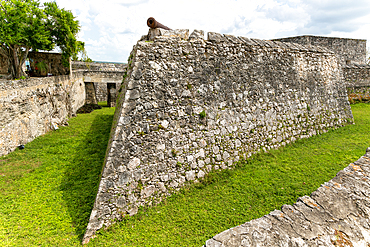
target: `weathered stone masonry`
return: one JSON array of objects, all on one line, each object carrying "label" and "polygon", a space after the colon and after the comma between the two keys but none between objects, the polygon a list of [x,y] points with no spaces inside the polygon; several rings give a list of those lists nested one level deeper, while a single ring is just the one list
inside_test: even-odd
[{"label": "weathered stone masonry", "polygon": [[325,37],[306,35],[302,35],[304,36],[288,37],[289,38],[274,39],[274,41],[288,42],[293,43],[297,43],[303,45],[312,45],[321,47],[325,47],[331,50],[336,53],[341,64],[344,65],[358,64],[361,65],[366,64],[366,40],[362,39],[337,38],[335,37]]},{"label": "weathered stone masonry", "polygon": [[84,80],[86,84],[86,89],[87,93],[86,104],[97,104],[97,102],[106,101],[110,107],[115,106],[116,100],[116,92],[119,88],[121,84],[123,76],[127,68],[127,64],[119,63],[108,63],[88,62],[72,61],[72,71],[84,71]]},{"label": "weathered stone masonry", "polygon": [[[108,96],[105,92],[106,101],[108,97],[108,106],[115,106],[116,100],[116,84],[120,85],[125,72],[118,69],[125,69],[126,65],[106,63],[101,66],[98,71],[78,70],[74,70],[71,75],[64,75],[49,77],[43,77],[39,78],[33,77],[26,80],[0,80],[0,156],[7,154],[16,149],[19,145],[28,143],[37,137],[45,133],[54,126],[65,124],[68,118],[74,115],[78,109],[86,103],[97,103],[95,94],[94,81],[109,87]],[[49,57],[49,62],[61,56],[56,54],[41,53],[37,57]],[[73,62],[75,64],[81,65],[81,63]],[[94,69],[99,67],[95,64]],[[93,87],[89,91],[89,86]]]},{"label": "weathered stone masonry", "polygon": [[290,37],[288,38],[274,39],[274,41],[279,41],[293,43],[297,43],[303,45],[308,45],[308,44],[316,46],[325,47],[335,52],[339,61],[342,66],[343,74],[349,96],[350,103],[356,100],[361,101],[363,100],[370,101],[370,65],[366,65],[366,40],[362,39],[337,38],[335,37],[325,37],[304,35],[302,36]]},{"label": "weathered stone masonry", "polygon": [[136,213],[139,206],[148,205],[159,202],[164,196],[170,195],[187,181],[199,179],[212,170],[229,168],[241,158],[246,158],[258,151],[276,148],[301,138],[306,138],[353,121],[339,63],[334,53],[324,48],[230,36],[213,33],[208,33],[208,40],[203,40],[200,35],[191,35],[189,40],[162,36],[155,38],[153,42],[139,41],[131,53],[127,76],[121,87],[105,163],[96,199],[84,239],[84,244],[94,235],[97,230],[112,223],[114,219],[120,219],[127,214],[132,215]]},{"label": "weathered stone masonry", "polygon": [[346,84],[348,94],[350,99],[354,99],[370,101],[370,65],[359,65],[353,64],[355,65],[348,65],[343,67],[343,72]]},{"label": "weathered stone masonry", "polygon": [[88,91],[88,87],[94,92],[90,94],[88,92],[86,96],[90,96],[95,95],[92,100],[91,97],[87,97],[86,103],[91,104],[96,104],[101,101],[106,101],[110,107],[114,107],[116,104],[116,90],[120,87],[123,77],[126,72],[124,71],[103,71],[84,71],[84,80],[86,84],[86,88]]},{"label": "weathered stone masonry", "polygon": [[75,114],[78,109],[85,103],[85,86],[83,80],[82,74],[77,73],[72,76],[57,76],[51,77],[35,78],[24,80],[0,80],[0,156],[7,154],[15,150],[17,146],[27,143],[56,126],[64,124],[68,118]]}]

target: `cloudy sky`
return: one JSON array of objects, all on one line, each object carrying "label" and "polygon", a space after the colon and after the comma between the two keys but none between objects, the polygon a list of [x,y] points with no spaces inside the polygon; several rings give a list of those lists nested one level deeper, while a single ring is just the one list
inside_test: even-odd
[{"label": "cloudy sky", "polygon": [[[80,22],[81,28],[78,39],[85,42],[88,56],[96,61],[126,62],[132,47],[142,35],[147,34],[149,29],[146,25],[146,21],[149,17],[153,17],[159,22],[173,29],[189,29],[190,33],[196,28],[208,32],[216,32],[252,38],[268,39],[301,35],[315,35],[337,37],[365,39],[370,40],[370,0],[103,0],[55,0],[60,7],[71,10]],[[369,49],[370,45],[368,40],[367,46]]]}]

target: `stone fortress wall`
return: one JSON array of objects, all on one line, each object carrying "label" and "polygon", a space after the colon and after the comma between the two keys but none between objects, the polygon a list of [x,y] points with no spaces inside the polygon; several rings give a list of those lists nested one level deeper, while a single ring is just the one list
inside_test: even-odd
[{"label": "stone fortress wall", "polygon": [[85,88],[82,73],[75,73],[74,75],[70,75],[36,78],[32,78],[25,80],[0,80],[0,156],[5,155],[15,150],[19,145],[23,145],[31,141],[37,137],[56,127],[56,126],[65,124],[68,118],[74,115],[78,109],[85,103]]},{"label": "stone fortress wall", "polygon": [[342,66],[344,82],[346,85],[349,96],[350,102],[359,101],[370,101],[370,65],[366,65],[366,40],[358,39],[339,38],[331,37],[310,36],[304,35],[306,36],[301,36],[277,39],[273,40],[292,43],[297,43],[302,45],[306,45],[308,44],[320,47],[325,47],[335,52]]},{"label": "stone fortress wall", "polygon": [[[122,74],[120,80],[122,82],[123,74],[126,70],[127,66],[127,64],[123,63],[111,63],[93,62],[89,62],[73,61],[72,64],[72,70],[75,71],[85,71],[85,73],[89,73],[89,72],[93,73],[98,71],[100,72],[104,72],[113,74],[117,74],[117,72],[122,72]],[[95,92],[97,102],[106,101],[107,101],[108,95],[108,87],[107,83],[103,83],[95,82],[93,81]],[[121,82],[117,83],[116,84],[116,89],[120,88]]]},{"label": "stone fortress wall", "polygon": [[339,57],[340,63],[343,65],[359,64],[362,65],[366,64],[366,40],[360,39],[339,38],[331,37],[312,36],[308,35],[302,35],[304,36],[288,37],[290,38],[272,39],[275,41],[287,42],[291,43],[295,43],[303,45],[310,45],[322,47],[325,47],[335,52]]},{"label": "stone fortress wall", "polygon": [[[48,77],[14,81],[0,79],[0,155],[4,155],[51,129],[66,122],[86,100],[85,78],[95,76],[101,80],[116,80],[118,75],[126,78],[119,91],[118,103],[99,189],[84,239],[86,243],[102,226],[108,226],[116,219],[135,214],[139,206],[156,204],[188,182],[200,179],[213,170],[231,168],[235,162],[256,152],[264,151],[344,125],[353,121],[346,90],[352,87],[354,92],[368,95],[370,68],[360,63],[362,55],[354,55],[355,52],[362,52],[361,40],[355,43],[350,62],[326,47],[262,40],[208,33],[208,39],[204,40],[203,31],[195,31],[189,36],[187,30],[164,31],[156,30],[138,42],[131,54],[129,64],[104,64],[100,67],[77,62],[74,66],[72,75]],[[258,228],[246,228],[257,222],[256,226],[267,229],[267,240],[276,238],[275,232],[270,223],[296,228],[295,222],[285,223],[290,219],[308,226],[312,231],[298,236],[290,232],[281,232],[282,241],[290,241],[305,246],[305,241],[315,233],[324,234],[327,242],[339,235],[358,243],[369,242],[365,229],[369,228],[368,221],[354,205],[367,204],[366,200],[345,196],[349,187],[353,195],[367,192],[363,189],[366,174],[358,172],[367,171],[368,152],[363,158],[340,173],[346,174],[327,183],[323,188],[342,189],[334,195],[324,195],[338,204],[326,205],[316,193],[323,195],[321,188],[309,197],[300,198],[294,206],[284,206],[281,211],[275,211],[265,217],[228,230],[207,241],[207,246],[220,246],[235,243],[256,243],[261,240]],[[304,221],[302,217],[310,217],[298,208],[307,206],[312,212],[317,208],[321,217],[341,215],[332,225],[324,226],[313,220]],[[338,211],[330,211],[332,206],[336,209],[342,205],[352,213],[350,218]],[[344,179],[353,180],[355,185],[337,182]],[[104,74],[97,76],[91,68]],[[367,212],[366,206],[361,206],[362,212]],[[340,232],[337,226],[346,227]],[[334,197],[343,193],[344,197]],[[292,210],[296,217],[287,211]],[[316,211],[312,217],[318,217]],[[362,183],[358,185],[358,177]]]},{"label": "stone fortress wall", "polygon": [[[206,241],[205,247],[234,246],[362,246],[366,247],[370,245],[370,219],[369,215],[370,207],[368,192],[370,185],[368,178],[370,174],[370,148],[368,148],[365,155],[358,160],[339,172],[336,177],[323,185],[309,196],[298,198],[297,202],[292,205],[283,205],[280,210],[276,210],[262,217],[227,230]],[[370,66],[365,64],[366,58],[366,40],[347,39],[327,37],[300,36],[277,40],[287,42],[295,42],[305,45],[309,44],[326,47],[334,51],[341,65],[343,79],[350,101],[370,101]]]},{"label": "stone fortress wall", "polygon": [[208,33],[208,39],[204,40],[202,31],[194,31],[189,38],[187,29],[186,30],[162,31],[162,36],[155,37],[148,35],[153,41],[143,38],[134,48],[130,56],[126,78],[121,87],[100,184],[94,206],[83,242],[88,242],[98,229],[111,225],[115,219],[121,219],[124,215],[135,215],[139,206],[156,204],[188,182],[200,179],[213,170],[230,168],[239,160],[248,157],[254,153],[280,147],[301,138],[306,138],[353,122],[341,68],[335,53],[326,48],[275,41],[267,41],[214,33]]}]

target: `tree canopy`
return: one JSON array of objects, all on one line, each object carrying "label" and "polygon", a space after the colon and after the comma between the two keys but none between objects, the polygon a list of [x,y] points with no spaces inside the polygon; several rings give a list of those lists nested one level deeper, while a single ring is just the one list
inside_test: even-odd
[{"label": "tree canopy", "polygon": [[24,75],[22,69],[22,65],[25,61],[30,50],[36,51],[41,50],[45,50],[49,51],[58,46],[62,52],[63,62],[63,66],[69,66],[69,57],[75,57],[79,51],[84,50],[84,43],[77,40],[77,35],[80,29],[79,23],[70,11],[61,8],[54,2],[45,3],[42,5],[36,0],[0,0],[0,54],[4,56],[8,59],[10,67],[10,72],[13,78],[18,78]]}]

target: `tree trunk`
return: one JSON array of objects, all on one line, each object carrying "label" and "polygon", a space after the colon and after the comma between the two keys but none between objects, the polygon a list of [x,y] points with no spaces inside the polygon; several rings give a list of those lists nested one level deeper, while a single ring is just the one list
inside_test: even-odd
[{"label": "tree trunk", "polygon": [[9,65],[8,71],[11,76],[13,79],[23,77],[21,76],[26,76],[26,73],[23,71],[22,66],[25,62],[27,58],[30,48],[30,47],[11,46],[7,47],[4,45],[0,45],[0,55],[4,57],[8,60],[8,67]]},{"label": "tree trunk", "polygon": [[24,71],[22,70],[22,66],[26,59],[28,54],[28,46],[24,52],[22,52],[21,47],[17,46],[13,46],[15,47],[10,47],[9,56],[8,55],[9,60],[10,72],[13,79],[20,78],[26,75]]},{"label": "tree trunk", "polygon": [[19,65],[20,64],[19,61],[18,56],[17,52],[18,54],[18,48],[16,45],[13,49],[13,63],[15,74],[15,78],[19,78],[21,77],[20,72],[21,68],[20,70]]},{"label": "tree trunk", "polygon": [[29,49],[31,48],[25,47],[25,50],[22,52],[20,53],[22,54],[20,58],[20,68],[22,75],[22,76],[26,76],[26,74],[23,70],[22,67],[26,60],[29,52]]}]

